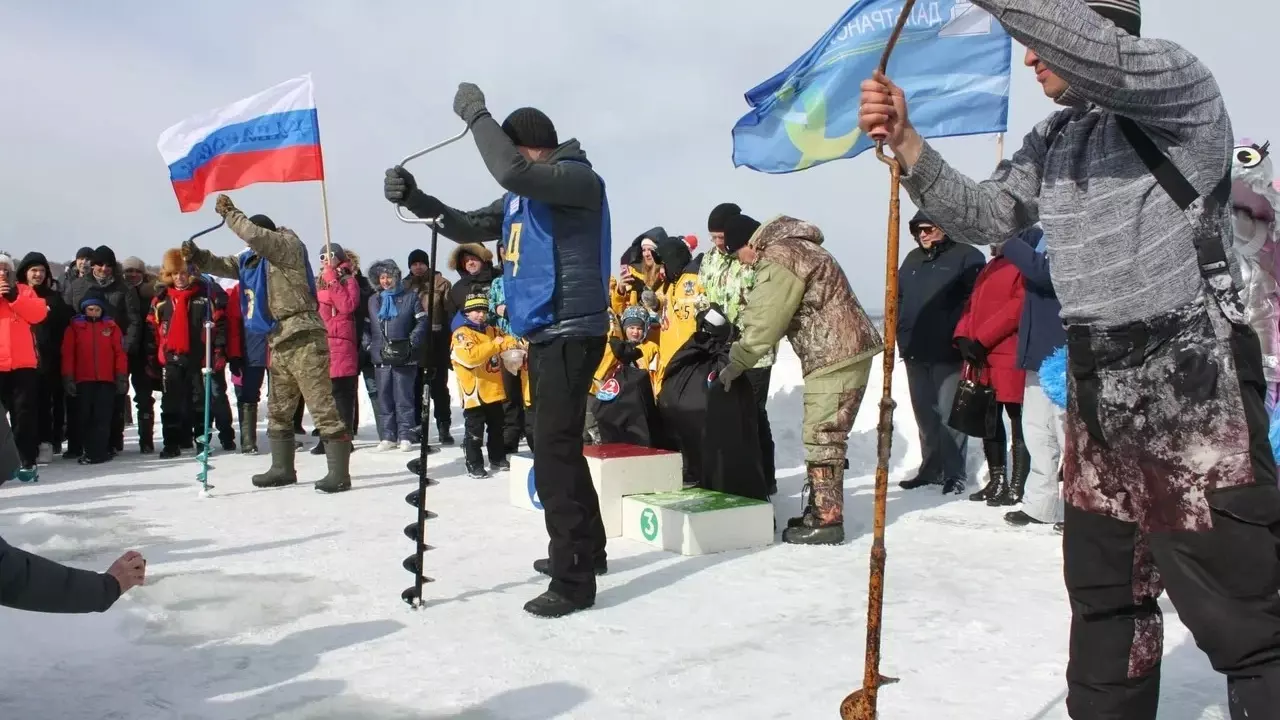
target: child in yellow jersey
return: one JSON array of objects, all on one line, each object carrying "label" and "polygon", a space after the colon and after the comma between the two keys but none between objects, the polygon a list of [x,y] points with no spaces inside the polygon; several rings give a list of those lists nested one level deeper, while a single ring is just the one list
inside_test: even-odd
[{"label": "child in yellow jersey", "polygon": [[453,334],[451,345],[451,361],[462,399],[465,431],[464,449],[468,474],[474,478],[486,477],[483,448],[486,428],[488,433],[487,448],[491,471],[509,470],[503,437],[505,390],[500,352],[516,344],[509,336],[501,335],[497,329],[487,324],[488,310],[488,294],[472,294],[467,296],[463,308],[464,322]]},{"label": "child in yellow jersey", "polygon": [[661,329],[658,342],[660,350],[654,384],[655,394],[660,391],[666,364],[697,330],[697,314],[707,306],[704,289],[698,278],[698,263],[692,258],[690,250],[682,239],[672,238],[660,244],[658,250],[667,282],[659,296],[660,304]]}]

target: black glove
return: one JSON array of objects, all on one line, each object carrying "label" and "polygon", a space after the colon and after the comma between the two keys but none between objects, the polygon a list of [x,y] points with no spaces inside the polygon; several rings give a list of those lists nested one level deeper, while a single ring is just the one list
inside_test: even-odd
[{"label": "black glove", "polygon": [[181,253],[183,260],[189,263],[194,261],[194,259],[198,251],[198,247],[193,240],[186,240],[182,242]]},{"label": "black glove", "polygon": [[405,206],[417,188],[416,181],[413,175],[401,166],[397,166],[386,170],[384,181],[384,197],[392,203]]},{"label": "black glove", "polygon": [[985,367],[987,364],[987,351],[980,343],[970,338],[962,337],[956,339],[955,343],[963,358],[972,365],[976,367]]},{"label": "black glove", "polygon": [[63,388],[66,395],[70,397],[75,397],[77,394],[77,385],[72,377],[63,377]]},{"label": "black glove", "polygon": [[233,358],[228,361],[228,365],[232,376],[241,378],[244,366],[243,360],[239,358]]},{"label": "black glove", "polygon": [[129,380],[127,374],[116,375],[115,383],[115,387],[117,395],[127,395],[129,388]]},{"label": "black glove", "polygon": [[642,354],[637,345],[637,344],[625,341],[619,338],[612,338],[610,341],[610,347],[615,357],[624,365],[631,365],[642,358]]}]

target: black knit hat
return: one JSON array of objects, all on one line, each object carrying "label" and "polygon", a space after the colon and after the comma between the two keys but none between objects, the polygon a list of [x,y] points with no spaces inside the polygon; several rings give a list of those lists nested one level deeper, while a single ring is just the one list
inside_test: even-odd
[{"label": "black knit hat", "polygon": [[724,230],[725,242],[725,252],[734,253],[747,245],[751,238],[760,227],[760,223],[752,217],[740,213],[729,218]]},{"label": "black knit hat", "polygon": [[523,107],[512,112],[502,124],[502,129],[516,146],[532,148],[553,149],[559,146],[556,130],[551,120],[541,111],[531,107]]},{"label": "black knit hat", "polygon": [[267,216],[263,214],[258,214],[249,218],[250,222],[251,222],[259,227],[272,231],[278,230],[273,221]]},{"label": "black knit hat", "polygon": [[86,246],[80,248],[77,252],[75,258],[77,260],[84,258],[92,258],[93,254],[93,248]]},{"label": "black knit hat", "polygon": [[408,254],[407,264],[410,268],[414,264],[420,262],[429,266],[429,256],[423,249],[415,249]]},{"label": "black knit hat", "polygon": [[711,210],[708,220],[708,233],[724,232],[728,219],[733,216],[741,214],[741,209],[736,203],[721,203]]},{"label": "black knit hat", "polygon": [[116,265],[116,258],[112,249],[106,245],[102,245],[92,251],[90,262],[94,265],[113,267]]},{"label": "black knit hat", "polygon": [[1140,0],[1086,0],[1088,5],[1099,14],[1115,23],[1119,28],[1136,37],[1140,36],[1141,20]]}]

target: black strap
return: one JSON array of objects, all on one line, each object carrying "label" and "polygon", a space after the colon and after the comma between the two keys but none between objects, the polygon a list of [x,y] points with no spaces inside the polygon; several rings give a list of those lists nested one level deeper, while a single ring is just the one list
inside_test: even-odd
[{"label": "black strap", "polygon": [[[1123,134],[1150,172],[1165,191],[1184,212],[1201,196],[1193,186],[1168,158],[1158,148],[1148,134],[1141,129],[1136,122],[1127,117],[1117,115],[1117,121]],[[1201,275],[1207,278],[1212,275],[1229,272],[1223,242],[1206,242],[1199,232],[1193,234]],[[1230,167],[1224,177],[1208,196],[1205,212],[1215,212],[1229,201],[1231,188]]]}]

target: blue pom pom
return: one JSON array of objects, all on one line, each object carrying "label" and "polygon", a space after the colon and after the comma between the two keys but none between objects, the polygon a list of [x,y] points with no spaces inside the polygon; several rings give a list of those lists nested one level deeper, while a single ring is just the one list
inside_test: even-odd
[{"label": "blue pom pom", "polygon": [[1067,355],[1066,346],[1058,348],[1044,360],[1038,372],[1041,387],[1051,402],[1059,408],[1065,409],[1067,405]]}]

